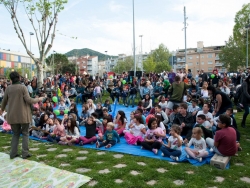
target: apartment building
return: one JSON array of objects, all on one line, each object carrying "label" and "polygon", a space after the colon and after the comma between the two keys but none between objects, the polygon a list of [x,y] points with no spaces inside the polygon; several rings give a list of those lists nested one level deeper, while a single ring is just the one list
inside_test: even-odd
[{"label": "apartment building", "polygon": [[177,50],[176,55],[176,64],[175,66],[176,70],[187,69],[191,69],[192,73],[196,73],[198,69],[199,70],[204,69],[204,72],[212,72],[213,68],[217,68],[219,72],[225,72],[227,68],[223,67],[223,62],[220,62],[219,53],[220,55],[221,49],[225,46],[214,46],[204,47],[203,42],[204,41],[200,41],[198,42],[197,43],[197,48],[188,48],[187,51],[187,62],[185,59],[185,49],[183,49]]},{"label": "apartment building", "polygon": [[[19,52],[16,52],[8,50],[1,50],[0,48],[0,75],[3,76],[6,71],[10,68],[14,70],[17,69],[26,69],[30,70],[32,74],[31,73],[32,77],[35,73],[33,72],[36,67],[33,60],[26,54],[23,54]],[[24,74],[23,76],[25,76]]]},{"label": "apartment building", "polygon": [[87,56],[75,57],[68,57],[69,62],[70,61],[77,66],[78,74],[82,74],[87,72],[90,75],[96,75],[98,72],[98,56],[93,56],[85,55]]}]

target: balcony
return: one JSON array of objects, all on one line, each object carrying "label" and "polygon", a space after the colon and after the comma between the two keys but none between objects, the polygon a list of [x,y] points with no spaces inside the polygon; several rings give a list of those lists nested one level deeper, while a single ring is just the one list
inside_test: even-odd
[{"label": "balcony", "polygon": [[215,60],[219,60],[220,59],[218,55],[216,55],[215,58]]},{"label": "balcony", "polygon": [[223,66],[223,63],[215,63],[215,66]]},{"label": "balcony", "polygon": [[185,62],[185,58],[177,58],[177,62]]}]

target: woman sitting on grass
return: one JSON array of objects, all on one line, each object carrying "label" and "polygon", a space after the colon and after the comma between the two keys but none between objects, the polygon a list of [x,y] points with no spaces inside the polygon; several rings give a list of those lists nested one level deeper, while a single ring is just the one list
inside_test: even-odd
[{"label": "woman sitting on grass", "polygon": [[76,120],[73,118],[69,118],[67,123],[66,136],[60,138],[59,144],[62,145],[67,145],[72,146],[78,139],[80,135],[79,130],[76,125]]}]

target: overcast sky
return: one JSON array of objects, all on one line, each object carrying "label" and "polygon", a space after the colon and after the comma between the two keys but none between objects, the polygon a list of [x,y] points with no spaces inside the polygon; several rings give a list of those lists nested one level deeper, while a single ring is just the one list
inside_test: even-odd
[{"label": "overcast sky", "polygon": [[[243,4],[249,3],[249,0],[153,0],[135,0],[135,18],[136,50],[138,54],[141,46],[141,41],[138,35],[143,35],[143,52],[148,52],[154,49],[161,43],[165,44],[171,51],[184,48],[184,32],[182,32],[184,15],[183,14],[183,7],[186,6],[186,11],[188,19],[187,38],[187,47],[197,47],[197,41],[204,41],[204,46],[219,45],[224,45],[226,41],[232,33],[235,14],[241,9]],[[69,3],[65,5],[65,10],[61,12],[59,16],[55,42],[52,49],[60,53],[65,53],[73,49],[89,48],[103,53],[107,50],[109,55],[117,55],[123,53],[130,55],[132,54],[133,37],[132,0],[69,0]],[[24,48],[18,38],[15,32],[9,14],[1,4],[0,9],[0,21],[1,25],[0,34],[0,48],[15,51],[25,52]],[[28,45],[30,41],[29,32],[33,31],[21,6],[17,13],[24,31]],[[32,38],[32,52],[38,55],[38,50],[34,35]],[[78,37],[74,40],[70,37]]]}]

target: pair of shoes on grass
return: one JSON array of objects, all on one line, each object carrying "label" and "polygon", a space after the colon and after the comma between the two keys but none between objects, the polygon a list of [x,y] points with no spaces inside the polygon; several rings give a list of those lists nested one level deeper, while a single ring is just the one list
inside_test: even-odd
[{"label": "pair of shoes on grass", "polygon": [[[200,162],[202,162],[202,157],[196,157],[195,159]],[[191,156],[187,155],[187,158],[190,159],[190,157]]]}]

